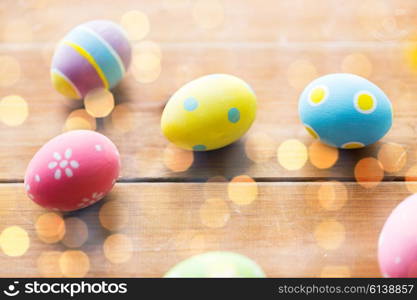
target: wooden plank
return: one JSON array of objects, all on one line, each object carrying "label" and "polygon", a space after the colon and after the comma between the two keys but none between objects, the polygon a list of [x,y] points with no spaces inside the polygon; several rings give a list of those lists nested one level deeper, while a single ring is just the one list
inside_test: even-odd
[{"label": "wooden plank", "polygon": [[[416,162],[414,141],[416,136],[414,122],[416,118],[417,104],[413,97],[417,90],[415,74],[403,58],[403,46],[370,45],[363,48],[358,55],[355,48],[323,47],[265,47],[256,43],[250,47],[242,47],[238,44],[201,46],[161,44],[162,64],[160,77],[149,83],[137,82],[134,69],[113,92],[118,105],[111,116],[97,120],[97,129],[112,138],[120,150],[123,164],[122,177],[127,180],[140,179],[158,180],[165,178],[184,180],[206,180],[213,176],[224,176],[228,178],[242,174],[257,178],[273,180],[320,178],[338,178],[342,180],[353,180],[355,164],[363,157],[377,157],[383,143],[395,143],[400,145],[400,151],[408,154],[403,164],[387,175],[386,181],[402,178]],[[309,148],[313,141],[299,122],[297,108],[298,97],[305,83],[319,75],[349,70],[368,76],[386,91],[394,105],[394,126],[381,143],[358,151],[338,151],[335,162],[322,147]],[[258,96],[259,106],[257,119],[249,133],[237,143],[223,149],[206,153],[183,153],[172,149],[160,131],[160,117],[166,101],[173,92],[186,82],[201,75],[214,72],[234,74],[243,78],[252,85]],[[82,107],[82,102],[65,100],[50,85],[48,57],[43,47],[33,46],[26,48],[3,45],[0,49],[0,54],[12,57],[20,67],[16,82],[0,89],[0,98],[14,94],[21,96],[28,102],[29,116],[21,126],[11,127],[0,122],[0,159],[2,163],[0,170],[0,181],[22,180],[25,168],[34,153],[49,139],[62,132],[68,115],[74,110]],[[309,160],[287,171],[288,163],[284,157],[284,166],[278,162],[277,153],[278,146],[288,139],[297,139],[310,149]],[[398,153],[388,150],[383,162],[395,163]],[[307,158],[300,147],[298,160]],[[290,150],[297,153],[297,149]]]},{"label": "wooden plank", "polygon": [[[325,276],[331,274],[335,276],[347,275],[357,277],[380,276],[376,259],[377,240],[380,229],[392,209],[409,194],[402,182],[380,183],[376,188],[366,190],[356,183],[326,182],[307,183],[264,183],[231,185],[227,183],[140,183],[118,184],[105,200],[89,208],[65,215],[67,226],[63,241],[60,229],[61,219],[48,215],[24,196],[22,184],[0,184],[1,215],[0,222],[0,231],[13,226],[18,226],[27,232],[30,242],[29,249],[20,257],[10,257],[0,251],[1,276],[31,277],[36,276],[62,276],[62,272],[93,277],[118,276],[126,277],[130,276],[159,277],[177,262],[193,254],[213,250],[228,250],[245,254],[259,263],[269,277]],[[3,237],[1,246],[12,253],[24,252],[25,244],[22,240],[14,241]],[[76,250],[81,252],[67,254],[67,250]],[[84,254],[88,256],[89,266],[86,266]],[[72,270],[67,269],[69,263],[74,266]],[[57,264],[61,256],[61,267]]]},{"label": "wooden plank", "polygon": [[[133,10],[140,10],[148,17],[150,25],[149,38],[162,42],[219,41],[248,42],[282,41],[297,42],[329,42],[392,40],[400,40],[415,31],[414,20],[417,5],[413,0],[389,1],[367,0],[360,3],[331,0],[310,1],[294,0],[277,1],[271,0],[259,0],[255,6],[252,0],[203,1],[189,0],[168,0],[152,1],[122,0],[115,6],[112,0],[92,1],[87,2],[80,0],[71,1],[43,0],[24,1],[4,0],[0,5],[0,23],[3,33],[0,42],[48,42],[58,39],[66,32],[80,23],[93,19],[110,19],[119,23],[124,13]],[[203,2],[207,5],[196,4]],[[137,26],[144,26],[141,22]]]}]

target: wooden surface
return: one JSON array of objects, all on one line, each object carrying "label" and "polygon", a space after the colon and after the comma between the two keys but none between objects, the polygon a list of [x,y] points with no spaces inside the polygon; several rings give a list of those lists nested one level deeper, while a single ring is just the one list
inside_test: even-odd
[{"label": "wooden surface", "polygon": [[[296,1],[250,0],[198,1],[194,0],[126,1],[54,1],[44,0],[20,1],[6,0],[0,2],[0,99],[10,95],[22,96],[28,106],[27,118],[19,109],[14,117],[0,108],[0,231],[17,225],[27,232],[30,246],[17,258],[0,252],[1,276],[161,276],[175,263],[195,253],[211,250],[230,250],[248,255],[264,268],[268,276],[380,276],[376,259],[376,241],[381,227],[392,208],[417,188],[413,183],[417,178],[417,103],[414,96],[417,92],[415,56],[417,1]],[[35,206],[24,196],[22,183],[26,166],[39,147],[54,136],[66,130],[78,128],[95,129],[113,140],[121,152],[122,173],[116,188],[106,200],[88,209],[62,216],[47,215],[39,220],[47,212]],[[69,29],[82,22],[100,17],[120,22],[128,29],[141,28],[142,37],[132,41],[136,63],[119,86],[113,91],[116,105],[110,117],[95,119],[83,110],[83,102],[67,100],[52,89],[49,77],[50,58],[57,42]],[[230,73],[245,79],[256,91],[259,103],[258,119],[243,139],[225,148],[205,153],[193,153],[180,150],[169,144],[159,130],[160,115],[168,98],[185,82],[208,73]],[[394,124],[389,134],[376,144],[361,150],[335,150],[313,142],[299,122],[297,110],[298,97],[306,83],[320,75],[341,71],[356,73],[372,80],[386,92],[394,105]],[[146,23],[126,23],[126,14],[139,10],[148,18],[149,30],[144,30]],[[49,232],[61,219],[70,220],[65,232]],[[0,238],[0,244],[17,251],[26,245]],[[67,261],[86,266],[84,270],[67,270]],[[232,179],[243,175],[250,183],[233,185]],[[141,66],[156,58],[156,62],[144,71]],[[17,126],[9,126],[9,119],[23,121]],[[102,209],[106,215],[104,225],[98,215]],[[105,208],[107,202],[116,207]],[[36,230],[39,221],[43,230]]]}]

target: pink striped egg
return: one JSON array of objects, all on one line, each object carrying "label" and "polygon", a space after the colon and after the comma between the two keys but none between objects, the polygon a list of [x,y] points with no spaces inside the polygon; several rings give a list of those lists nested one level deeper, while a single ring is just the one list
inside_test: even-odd
[{"label": "pink striped egg", "polygon": [[77,99],[85,97],[92,90],[100,88],[110,89],[114,87],[123,77],[130,64],[131,58],[131,46],[122,28],[118,25],[110,21],[102,20],[95,20],[79,25],[73,29],[62,39],[57,48],[52,59],[51,74],[52,83],[56,90],[65,96]]},{"label": "pink striped egg", "polygon": [[120,169],[119,153],[115,145],[105,136],[97,132],[85,130],[77,130],[62,134],[50,140],[37,152],[28,165],[25,176],[25,187],[28,197],[41,206],[48,209],[63,211],[72,211],[92,205],[103,198],[112,188],[118,177]]},{"label": "pink striped egg", "polygon": [[417,194],[414,194],[403,201],[394,209],[386,221],[380,234],[378,248],[378,256],[381,273],[385,277],[417,277],[417,220],[416,216],[417,212]]}]

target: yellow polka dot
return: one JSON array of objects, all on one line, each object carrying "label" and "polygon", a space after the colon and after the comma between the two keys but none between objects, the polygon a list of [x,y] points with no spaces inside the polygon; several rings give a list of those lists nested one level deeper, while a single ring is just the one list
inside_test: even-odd
[{"label": "yellow polka dot", "polygon": [[355,106],[358,111],[362,113],[370,113],[374,111],[376,107],[376,101],[374,97],[370,94],[366,92],[360,92],[355,98]]},{"label": "yellow polka dot", "polygon": [[363,148],[365,145],[363,143],[357,142],[350,142],[343,144],[341,147],[341,148],[346,149],[354,149]]},{"label": "yellow polka dot", "polygon": [[305,128],[310,135],[315,139],[319,139],[319,135],[318,134],[311,126],[304,124]]},{"label": "yellow polka dot", "polygon": [[321,86],[320,86],[312,89],[309,95],[309,100],[312,105],[318,105],[325,101],[327,94],[327,90],[325,87]]}]

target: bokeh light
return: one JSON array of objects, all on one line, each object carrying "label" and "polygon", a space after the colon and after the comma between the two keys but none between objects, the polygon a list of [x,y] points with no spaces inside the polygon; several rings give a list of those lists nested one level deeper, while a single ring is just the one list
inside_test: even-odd
[{"label": "bokeh light", "polygon": [[59,266],[62,274],[66,277],[83,277],[89,272],[90,268],[90,260],[87,254],[82,251],[78,250],[67,250],[62,253],[59,259]]},{"label": "bokeh light", "polygon": [[387,143],[382,145],[378,153],[377,157],[381,164],[385,172],[392,173],[400,171],[405,165],[407,160],[407,152],[404,147],[398,144],[394,143]]},{"label": "bokeh light", "polygon": [[245,175],[241,175],[233,178],[228,185],[228,195],[230,200],[234,203],[238,205],[248,205],[255,201],[258,195],[258,186],[255,180],[254,180],[249,176]]},{"label": "bokeh light", "polygon": [[331,211],[335,211],[341,209],[345,204],[348,199],[348,192],[346,187],[343,183],[336,181],[331,181],[329,182],[325,182],[321,183],[319,188],[317,192],[319,202],[321,207],[327,210]]},{"label": "bokeh light", "polygon": [[219,228],[224,227],[227,223],[230,217],[230,210],[226,202],[219,198],[208,198],[202,205],[199,210],[200,218],[201,222],[206,226],[212,228]]},{"label": "bokeh light", "polygon": [[331,168],[337,161],[339,156],[339,152],[337,148],[331,147],[322,143],[319,141],[313,141],[313,143],[309,146],[308,150],[308,154],[311,164],[320,169],[324,169]]},{"label": "bokeh light", "polygon": [[179,232],[174,238],[173,243],[174,241],[174,246],[178,253],[180,253],[185,256],[189,256],[200,253],[206,250],[207,242],[206,238],[204,234],[195,230],[188,229],[190,230],[184,230]]},{"label": "bokeh light", "polygon": [[37,266],[38,270],[42,277],[62,277],[62,273],[59,264],[59,260],[62,254],[61,252],[57,251],[47,251],[41,253],[37,260]]},{"label": "bokeh light", "polygon": [[257,163],[268,162],[275,154],[276,148],[276,144],[275,140],[268,135],[264,133],[260,132],[251,133],[247,138],[245,142],[245,152],[249,159]]},{"label": "bokeh light", "polygon": [[159,58],[160,59],[162,59],[162,51],[159,45],[153,41],[147,40],[146,41],[142,41],[138,43],[134,46],[133,53],[134,57],[135,55],[148,54],[152,54]]},{"label": "bokeh light", "polygon": [[124,202],[118,201],[108,201],[103,204],[100,209],[99,214],[99,219],[102,226],[107,229],[111,231],[116,231],[124,228],[128,224],[129,220],[129,213]]},{"label": "bokeh light", "polygon": [[108,116],[112,111],[115,105],[114,100],[113,94],[109,90],[102,88],[98,89],[95,89],[89,92],[84,99],[84,103],[86,111],[92,116],[96,118],[102,118]]},{"label": "bokeh light", "polygon": [[28,234],[25,229],[18,226],[11,226],[4,229],[0,235],[0,246],[5,255],[15,257],[21,256],[25,254],[29,248],[30,244],[30,240]]},{"label": "bokeh light", "polygon": [[192,13],[194,20],[198,26],[204,29],[213,29],[218,27],[223,24],[224,18],[224,10],[222,2],[219,0],[196,0],[192,9]]},{"label": "bokeh light", "polygon": [[368,57],[364,54],[360,53],[353,53],[348,55],[344,58],[342,62],[341,67],[342,72],[355,74],[363,77],[368,78],[371,76],[372,72],[372,64]]},{"label": "bokeh light", "polygon": [[75,217],[65,218],[65,234],[62,239],[62,244],[70,248],[76,248],[80,247],[87,241],[88,237],[88,228],[85,222],[79,218]]},{"label": "bokeh light", "polygon": [[130,131],[134,128],[134,119],[131,108],[126,104],[118,104],[120,105],[116,105],[111,115],[111,123],[113,127],[115,130],[120,132],[121,133],[126,133]]},{"label": "bokeh light", "polygon": [[344,278],[351,277],[351,272],[349,266],[345,265],[328,265],[324,266],[321,272],[320,277],[325,278]]},{"label": "bokeh light", "polygon": [[122,16],[121,21],[121,25],[126,32],[129,39],[133,41],[137,41],[142,39],[146,37],[150,30],[150,24],[148,18],[146,14],[138,10],[132,10],[127,12]]},{"label": "bokeh light", "polygon": [[355,166],[354,171],[354,175],[356,180],[359,184],[365,188],[372,188],[378,185],[382,180],[384,176],[384,173],[382,165],[378,160],[372,157],[367,157],[361,159]]},{"label": "bokeh light", "polygon": [[28,116],[29,110],[27,102],[21,96],[15,95],[10,95],[2,98],[0,102],[0,121],[9,126],[18,126],[24,123]]},{"label": "bokeh light", "polygon": [[21,69],[19,61],[13,57],[12,56],[0,55],[0,86],[2,87],[6,87],[10,86],[14,84],[20,79],[21,73]]},{"label": "bokeh light", "polygon": [[294,139],[290,139],[281,143],[278,148],[277,155],[278,161],[282,167],[288,170],[298,170],[302,168],[305,164],[308,158],[307,148],[301,141]]},{"label": "bokeh light", "polygon": [[113,234],[106,238],[103,247],[104,254],[107,259],[111,262],[116,264],[123,263],[129,261],[132,256],[133,249],[133,245],[131,239],[127,235],[121,234]]},{"label": "bokeh light", "polygon": [[408,169],[405,175],[406,186],[408,190],[412,193],[417,193],[417,164],[415,164]]},{"label": "bokeh light", "polygon": [[165,148],[163,157],[164,165],[169,169],[174,172],[181,172],[185,171],[190,168],[193,163],[194,159],[194,155],[193,151],[186,150],[179,148],[172,144],[167,144],[169,145]]},{"label": "bokeh light", "polygon": [[55,243],[59,241],[64,237],[65,233],[65,223],[63,219],[59,214],[51,212],[47,212],[39,216],[36,221],[35,226],[36,232],[40,240],[46,243]]},{"label": "bokeh light", "polygon": [[146,52],[138,52],[134,53],[131,73],[132,71],[133,76],[137,82],[142,83],[150,83],[155,81],[159,76],[161,72],[162,67],[161,66],[161,61],[160,52],[159,54],[154,51],[150,51]]},{"label": "bokeh light", "polygon": [[339,222],[333,219],[329,219],[323,221],[317,225],[314,231],[314,234],[316,241],[321,248],[328,250],[334,250],[340,247],[343,242],[344,242],[345,238],[345,227]]},{"label": "bokeh light", "polygon": [[85,109],[76,109],[69,114],[65,122],[64,129],[64,131],[79,130],[95,130],[96,128],[96,119],[90,115],[89,115]]},{"label": "bokeh light", "polygon": [[207,181],[203,186],[204,196],[205,199],[213,198],[217,198],[224,199],[227,197],[227,184],[224,184],[228,181],[225,177],[221,176],[213,176],[215,177],[210,177]]},{"label": "bokeh light", "polygon": [[290,64],[287,71],[287,78],[290,86],[296,89],[303,89],[309,83],[317,77],[318,75],[316,68],[309,60],[305,59],[299,59]]}]

